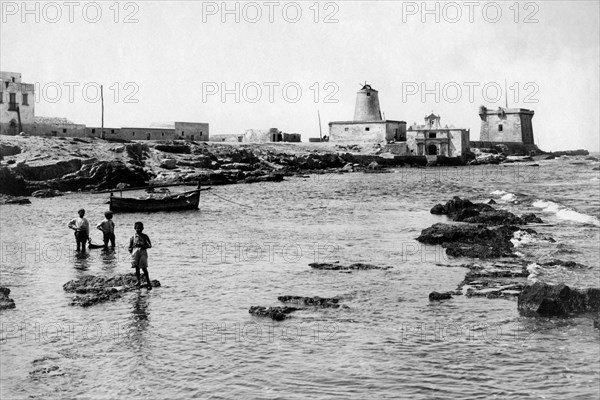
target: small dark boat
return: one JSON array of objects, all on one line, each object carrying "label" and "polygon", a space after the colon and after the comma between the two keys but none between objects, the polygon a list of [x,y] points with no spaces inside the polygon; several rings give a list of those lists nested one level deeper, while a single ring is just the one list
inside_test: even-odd
[{"label": "small dark boat", "polygon": [[152,196],[144,198],[136,198],[118,197],[111,194],[109,202],[111,211],[116,212],[143,212],[166,211],[194,210],[198,208],[200,197],[200,192],[210,188],[202,189],[199,186],[198,189],[181,193],[173,194],[169,194],[162,196]]}]

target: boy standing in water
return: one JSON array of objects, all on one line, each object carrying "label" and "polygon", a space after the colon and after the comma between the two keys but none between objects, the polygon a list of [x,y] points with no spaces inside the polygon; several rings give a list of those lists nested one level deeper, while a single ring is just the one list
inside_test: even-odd
[{"label": "boy standing in water", "polygon": [[68,227],[71,229],[75,230],[75,236],[77,249],[78,253],[80,250],[85,253],[85,246],[89,239],[89,224],[88,220],[84,217],[85,213],[85,209],[78,210],[79,217],[74,219],[69,222]]},{"label": "boy standing in water", "polygon": [[104,248],[108,248],[109,240],[111,244],[111,247],[115,247],[114,223],[112,220],[113,215],[112,211],[107,211],[103,214],[105,215],[105,219],[100,222],[96,227],[103,232],[103,236]]},{"label": "boy standing in water", "polygon": [[145,275],[147,283],[147,289],[151,291],[152,287],[147,268],[148,267],[147,258],[148,258],[146,249],[151,248],[151,243],[149,237],[145,234],[143,232],[144,227],[142,222],[135,222],[134,227],[136,232],[134,236],[132,236],[130,240],[129,251],[132,255],[132,268],[136,268],[137,286],[141,287],[140,276],[140,267]]}]

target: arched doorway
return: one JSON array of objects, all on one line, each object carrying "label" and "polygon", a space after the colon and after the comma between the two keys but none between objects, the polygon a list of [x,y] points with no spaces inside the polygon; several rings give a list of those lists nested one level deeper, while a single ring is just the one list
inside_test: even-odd
[{"label": "arched doorway", "polygon": [[9,126],[9,135],[16,135],[18,134],[17,129],[17,123],[14,119],[10,121]]},{"label": "arched doorway", "polygon": [[427,154],[430,155],[436,155],[438,154],[438,150],[436,145],[435,144],[431,144],[427,146]]}]

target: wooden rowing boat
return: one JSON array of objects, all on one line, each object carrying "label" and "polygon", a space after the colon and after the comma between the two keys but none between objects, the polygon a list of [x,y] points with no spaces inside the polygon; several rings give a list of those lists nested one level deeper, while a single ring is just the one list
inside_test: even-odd
[{"label": "wooden rowing boat", "polygon": [[198,186],[198,189],[181,193],[173,194],[168,194],[160,196],[151,196],[144,198],[138,198],[118,197],[111,194],[109,202],[111,211],[116,212],[144,212],[194,210],[198,209],[201,191],[210,189],[201,189]]}]

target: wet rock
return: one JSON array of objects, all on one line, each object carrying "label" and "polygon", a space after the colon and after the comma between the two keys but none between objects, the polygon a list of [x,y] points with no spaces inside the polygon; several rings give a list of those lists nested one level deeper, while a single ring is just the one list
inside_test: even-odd
[{"label": "wet rock", "polygon": [[326,308],[340,308],[339,299],[335,298],[322,298],[318,296],[313,297],[293,296],[279,296],[278,300],[285,303],[291,303],[303,305],[319,307]]},{"label": "wet rock", "polygon": [[480,212],[485,211],[495,211],[495,209],[487,204],[479,203],[473,203],[467,199],[462,199],[456,196],[444,205],[438,204],[433,207],[430,212],[433,214],[442,215],[448,215],[451,219],[455,220],[456,217],[464,218],[476,215]]},{"label": "wet rock", "polygon": [[49,198],[54,197],[61,196],[64,194],[63,193],[57,190],[51,189],[41,189],[43,190],[34,191],[32,194],[33,197],[44,198]]},{"label": "wet rock", "polygon": [[488,211],[480,213],[476,211],[472,212],[474,215],[464,216],[460,213],[455,220],[470,223],[476,223],[490,225],[523,225],[527,223],[521,218],[510,212],[503,210],[495,210],[493,211]]},{"label": "wet rock", "polygon": [[560,266],[571,269],[587,269],[591,268],[587,266],[573,261],[565,261],[558,259],[553,259],[551,260],[546,262],[540,263],[540,265],[545,266]]},{"label": "wet rock", "polygon": [[[129,291],[139,289],[136,285],[137,281],[135,274],[127,274],[111,276],[95,276],[91,275],[85,276],[79,279],[69,281],[62,286],[66,292],[78,294],[72,300],[71,305],[76,305],[85,307],[120,298],[122,294]],[[151,280],[153,288],[162,286],[158,280]],[[142,275],[142,283],[146,281]]]},{"label": "wet rock", "polygon": [[6,196],[0,200],[0,204],[31,204],[31,201],[26,197],[22,197]]},{"label": "wet rock", "polygon": [[490,199],[487,203],[489,205],[493,205],[498,203],[494,200],[494,199]]},{"label": "wet rock", "polygon": [[354,263],[349,265],[345,265],[339,264],[339,261],[334,263],[310,263],[309,266],[314,269],[325,270],[336,270],[340,271],[357,270],[386,270],[392,268],[391,266],[378,266],[373,264],[363,263]]},{"label": "wet rock", "polygon": [[445,292],[441,293],[434,291],[429,294],[429,300],[432,301],[438,301],[452,298],[452,296],[450,292]]},{"label": "wet rock", "polygon": [[9,297],[10,292],[11,292],[9,288],[2,286],[0,286],[0,310],[15,308],[15,304],[14,300]]},{"label": "wet rock", "polygon": [[352,164],[348,163],[349,164],[343,165],[345,166],[341,168],[342,171],[347,172],[353,172],[354,170],[354,168]]},{"label": "wet rock", "polygon": [[446,254],[457,257],[463,256],[465,257],[480,258],[513,257],[514,255],[512,250],[514,246],[511,241],[514,232],[519,231],[518,227],[505,225],[494,227],[487,227],[480,225],[454,225],[438,223],[422,231],[420,236],[416,239],[420,242],[428,244],[439,244],[446,248]]},{"label": "wet rock", "polygon": [[250,306],[249,313],[256,316],[264,317],[268,317],[276,321],[281,321],[287,319],[289,313],[299,310],[299,308],[289,307],[272,307],[254,306]]},{"label": "wet rock", "polygon": [[530,213],[522,215],[522,220],[526,223],[543,223],[543,220],[532,213]]},{"label": "wet rock", "polygon": [[29,375],[36,376],[51,374],[53,372],[58,370],[60,366],[54,365],[53,366],[47,367],[38,368],[33,371],[29,372]]},{"label": "wet rock", "polygon": [[518,308],[519,312],[525,315],[554,316],[567,316],[578,313],[589,312],[596,312],[600,311],[600,288],[591,288],[583,290],[572,289],[565,284],[551,285],[541,282],[537,282],[532,285],[525,287],[519,296],[518,301]]}]

